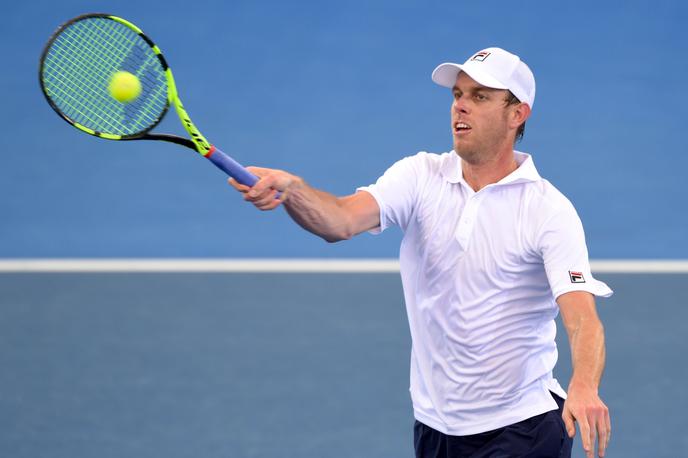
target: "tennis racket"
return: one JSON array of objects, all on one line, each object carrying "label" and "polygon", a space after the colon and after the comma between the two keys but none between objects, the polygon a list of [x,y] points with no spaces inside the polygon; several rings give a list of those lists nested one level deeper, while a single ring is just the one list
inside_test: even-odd
[{"label": "tennis racket", "polygon": [[[40,86],[50,106],[68,123],[86,133],[110,140],[159,140],[175,143],[195,150],[240,183],[251,186],[259,179],[233,159],[209,143],[192,122],[181,102],[172,73],[159,48],[135,25],[121,18],[107,14],[93,13],[79,16],[60,26],[48,41],[41,56],[39,71]],[[140,94],[128,103],[119,102],[108,89],[111,80],[117,72],[127,72],[135,76],[140,83]],[[149,133],[164,117],[170,105],[173,105],[189,138],[168,134]]]}]

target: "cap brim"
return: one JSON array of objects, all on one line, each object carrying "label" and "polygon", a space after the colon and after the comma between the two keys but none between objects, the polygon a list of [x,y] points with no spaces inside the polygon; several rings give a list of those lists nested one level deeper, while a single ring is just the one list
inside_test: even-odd
[{"label": "cap brim", "polygon": [[454,88],[458,74],[462,71],[478,83],[484,86],[497,89],[508,89],[506,86],[490,75],[480,69],[468,64],[461,65],[454,63],[441,63],[432,73],[432,80],[437,84],[445,87]]}]

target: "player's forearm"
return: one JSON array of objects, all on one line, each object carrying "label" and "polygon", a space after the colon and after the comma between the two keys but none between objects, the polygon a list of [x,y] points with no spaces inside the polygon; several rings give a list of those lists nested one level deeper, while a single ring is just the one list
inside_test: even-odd
[{"label": "player's forearm", "polygon": [[321,237],[329,242],[334,242],[349,239],[354,235],[350,229],[347,215],[340,205],[339,200],[336,196],[311,187],[300,178],[297,183],[290,187],[288,197],[284,205],[291,218],[303,228]]},{"label": "player's forearm", "polygon": [[569,386],[584,385],[597,390],[599,386],[604,368],[606,355],[605,344],[604,330],[601,322],[596,317],[586,320],[582,320],[577,324],[576,328],[569,333],[573,368],[573,374]]}]

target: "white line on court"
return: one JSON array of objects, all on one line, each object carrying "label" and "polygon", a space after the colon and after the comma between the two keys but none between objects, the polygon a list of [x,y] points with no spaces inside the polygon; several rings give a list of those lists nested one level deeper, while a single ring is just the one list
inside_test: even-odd
[{"label": "white line on court", "polygon": [[[393,273],[399,271],[399,264],[397,259],[323,259],[313,258],[311,259],[0,259],[0,272],[11,273],[48,272],[142,272],[189,272],[306,273]],[[599,273],[688,273],[688,260],[591,260],[592,272]]]},{"label": "white line on court", "polygon": [[0,259],[0,272],[238,272],[315,273],[326,272],[338,273],[399,272],[398,260],[391,259],[24,259]]}]

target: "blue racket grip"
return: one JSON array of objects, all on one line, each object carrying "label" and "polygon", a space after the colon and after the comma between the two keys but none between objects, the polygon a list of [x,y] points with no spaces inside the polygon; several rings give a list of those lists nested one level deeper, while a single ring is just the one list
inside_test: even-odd
[{"label": "blue racket grip", "polygon": [[215,165],[237,181],[242,184],[249,186],[252,186],[260,179],[250,172],[236,161],[224,153],[220,150],[213,146],[209,154],[205,157],[211,161]]}]

